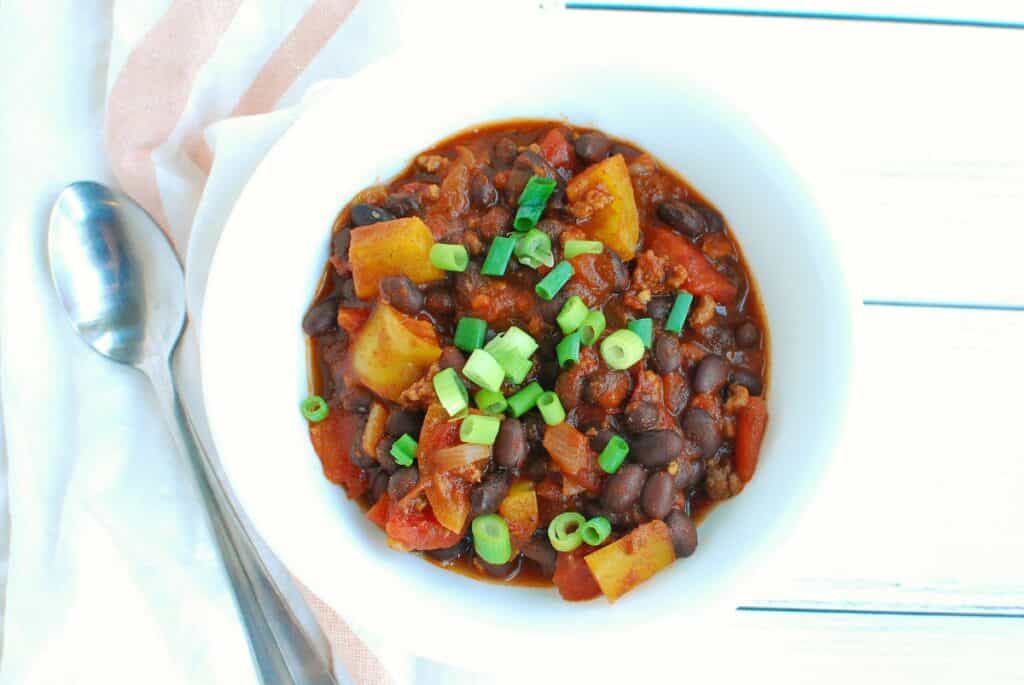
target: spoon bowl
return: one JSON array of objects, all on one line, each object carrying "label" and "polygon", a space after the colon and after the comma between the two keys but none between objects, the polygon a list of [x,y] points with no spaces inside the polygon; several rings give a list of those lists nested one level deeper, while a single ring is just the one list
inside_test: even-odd
[{"label": "spoon bowl", "polygon": [[[99,183],[83,181],[70,185],[60,193],[51,212],[48,241],[48,250],[52,276],[59,297],[76,331],[94,350],[115,361],[135,366],[168,358],[185,324],[185,291],[183,271],[171,243],[149,215],[128,197]],[[154,230],[136,230],[149,224]]]}]

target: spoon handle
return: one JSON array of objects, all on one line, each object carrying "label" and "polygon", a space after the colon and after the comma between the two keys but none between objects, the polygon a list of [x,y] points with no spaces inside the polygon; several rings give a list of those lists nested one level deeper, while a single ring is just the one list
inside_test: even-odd
[{"label": "spoon handle", "polygon": [[178,395],[169,362],[162,360],[142,367],[152,383],[165,418],[176,444],[191,466],[247,632],[253,657],[262,682],[266,685],[338,685],[329,665],[319,654],[275,585],[241,522],[207,453],[201,446]]}]

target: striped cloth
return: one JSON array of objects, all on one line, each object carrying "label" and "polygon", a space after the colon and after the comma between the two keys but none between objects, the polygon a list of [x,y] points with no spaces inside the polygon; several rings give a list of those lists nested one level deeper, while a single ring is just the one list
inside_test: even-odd
[{"label": "striped cloth", "polygon": [[[347,75],[396,46],[397,3],[390,0],[191,0],[162,0],[155,2],[118,3],[115,8],[103,142],[114,174],[121,187],[143,205],[168,231],[180,251],[185,252],[192,228],[192,221],[213,163],[213,153],[202,133],[206,127],[227,118],[258,114],[294,105],[311,83],[320,79]],[[333,610],[303,588],[302,595],[323,629],[334,655],[358,683],[379,684],[394,682],[379,659]]]}]

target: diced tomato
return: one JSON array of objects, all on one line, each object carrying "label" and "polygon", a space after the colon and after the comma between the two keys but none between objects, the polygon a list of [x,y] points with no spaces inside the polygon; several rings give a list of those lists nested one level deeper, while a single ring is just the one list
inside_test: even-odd
[{"label": "diced tomato", "polygon": [[645,229],[645,248],[653,250],[656,254],[668,256],[673,263],[680,264],[687,270],[688,275],[683,288],[694,295],[710,295],[717,303],[730,304],[736,300],[737,289],[726,277],[715,270],[700,249],[684,238],[665,228],[652,226]]},{"label": "diced tomato", "polygon": [[602,593],[589,568],[583,557],[584,555],[579,549],[572,553],[558,553],[557,560],[553,577],[553,581],[563,599],[570,601],[579,601],[593,599]]},{"label": "diced tomato", "polygon": [[337,317],[338,325],[350,335],[356,334],[362,327],[370,316],[371,310],[367,307],[339,307]]},{"label": "diced tomato", "polygon": [[567,287],[567,293],[580,296],[589,307],[597,307],[603,304],[614,289],[616,281],[615,266],[609,253],[605,252],[600,254],[581,254],[569,260],[574,269],[574,273]]},{"label": "diced tomato", "polygon": [[389,517],[390,499],[385,491],[377,501],[366,513],[366,518],[383,529],[386,525],[387,521]]},{"label": "diced tomato", "polygon": [[440,404],[432,404],[428,409],[420,434],[417,456],[421,482],[426,483],[425,494],[434,512],[433,518],[439,521],[454,534],[463,531],[470,509],[470,492],[472,484],[464,479],[459,472],[436,473],[431,455],[438,450],[456,445],[461,442],[459,435],[460,422],[451,421],[447,413]]},{"label": "diced tomato", "polygon": [[750,397],[747,404],[741,411],[738,418],[734,458],[733,462],[735,471],[742,481],[747,482],[752,478],[757,465],[761,445],[765,431],[768,418],[766,404],[761,397]]},{"label": "diced tomato", "polygon": [[563,132],[558,129],[551,129],[540,142],[541,156],[551,165],[555,167],[570,168],[575,164],[575,152]]},{"label": "diced tomato", "polygon": [[429,507],[418,508],[414,502],[402,506],[390,507],[385,530],[390,537],[408,550],[422,550],[441,549],[453,546],[461,539],[462,535],[448,530],[439,523]]},{"label": "diced tomato", "polygon": [[369,484],[367,474],[350,461],[350,451],[355,441],[359,420],[357,416],[340,412],[332,409],[327,418],[310,426],[311,440],[315,450],[321,461],[323,471],[328,480],[343,487],[349,498],[359,498],[367,489]]}]

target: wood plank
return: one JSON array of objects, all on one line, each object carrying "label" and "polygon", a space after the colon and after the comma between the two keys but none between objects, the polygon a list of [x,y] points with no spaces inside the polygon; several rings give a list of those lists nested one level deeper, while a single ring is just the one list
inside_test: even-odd
[{"label": "wood plank", "polygon": [[601,40],[672,44],[679,74],[703,82],[750,116],[778,144],[814,191],[854,273],[858,291],[865,299],[1024,305],[1024,280],[1018,276],[1018,255],[1024,252],[1024,91],[1016,86],[1024,56],[1024,42],[1019,31],[845,21],[822,21],[664,13],[656,16],[642,12],[580,11],[572,13],[575,29]]},{"label": "wood plank", "polygon": [[620,9],[696,12],[716,12],[789,14],[828,17],[876,18],[943,22],[974,22],[1024,24],[1024,7],[1016,3],[1009,3],[998,0],[975,0],[969,4],[955,0],[843,0],[839,2],[823,2],[819,0],[775,0],[769,3],[758,0],[704,0],[700,2],[688,2],[684,0],[591,0],[584,2],[569,0],[565,5],[570,8],[601,7]]},{"label": "wood plank", "polygon": [[864,309],[858,347],[861,362],[850,421],[850,437],[837,453],[816,501],[809,507],[797,531],[773,559],[741,605],[755,607],[904,611],[1024,616],[1024,501],[1019,492],[1024,479],[1024,445],[1017,433],[1021,425],[1017,388],[1024,387],[1024,368],[1017,358],[1024,345],[1024,313],[870,307]]}]

